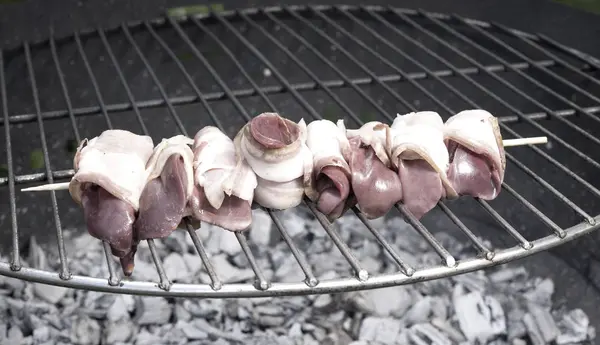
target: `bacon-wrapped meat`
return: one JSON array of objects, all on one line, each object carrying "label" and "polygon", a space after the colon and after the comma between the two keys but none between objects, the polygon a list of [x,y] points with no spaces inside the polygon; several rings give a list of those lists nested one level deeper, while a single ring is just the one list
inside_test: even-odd
[{"label": "bacon-wrapped meat", "polygon": [[196,184],[191,211],[195,218],[218,226],[231,231],[241,231],[250,227],[252,220],[252,212],[251,207],[257,182],[256,175],[244,159],[236,153],[233,141],[216,127],[208,126],[198,132],[194,139],[194,171]]},{"label": "bacon-wrapped meat", "polygon": [[419,219],[432,209],[441,198],[454,198],[456,194],[446,175],[449,163],[448,151],[444,143],[444,122],[436,112],[424,111],[411,113],[404,115],[398,114],[391,127],[391,139],[389,149],[392,165],[397,169],[403,188],[403,204]]},{"label": "bacon-wrapped meat", "polygon": [[140,203],[140,197],[145,185],[145,170],[146,164],[153,151],[153,140],[147,136],[142,136],[123,130],[107,130],[91,140],[83,140],[78,148],[74,158],[74,168],[76,172],[69,185],[69,191],[74,200],[82,206],[88,231],[94,237],[107,242],[110,246],[112,254],[120,259],[123,271],[127,275],[131,274],[135,249],[133,226]]},{"label": "bacon-wrapped meat", "polygon": [[312,176],[313,162],[312,154],[306,145],[306,124],[303,119],[296,123],[282,117],[276,113],[264,113],[255,117],[240,130],[234,141],[238,151],[256,174],[257,180],[257,186],[254,192],[254,201],[264,207],[275,209],[285,209],[294,207],[300,204],[304,195],[305,187],[310,185]]},{"label": "bacon-wrapped meat", "polygon": [[355,201],[348,205],[348,201],[351,196],[351,172],[347,160],[350,154],[350,145],[345,132],[334,123],[328,120],[317,120],[310,123],[307,127],[307,146],[313,155],[313,169],[311,183],[306,189],[305,194],[317,205],[317,209],[324,214],[331,220],[339,218]]},{"label": "bacon-wrapped meat", "polygon": [[389,157],[385,149],[387,145],[390,127],[380,122],[371,122],[364,124],[359,130],[346,130],[343,120],[338,120],[338,126],[346,132],[349,139],[350,152],[348,162],[352,174],[351,183],[354,197],[358,208],[369,219],[379,218],[383,216],[398,202],[402,200],[402,186],[398,174],[391,167]]},{"label": "bacon-wrapped meat", "polygon": [[136,241],[166,237],[179,226],[183,217],[187,215],[187,206],[193,192],[194,185],[193,164],[193,154],[190,146],[193,141],[185,136],[179,135],[161,141],[156,147],[146,166],[146,185],[140,197],[140,207],[137,219],[134,225],[134,232]]},{"label": "bacon-wrapped meat", "polygon": [[460,195],[468,195],[487,200],[494,199],[500,193],[506,165],[503,143],[497,119],[487,111],[481,110],[465,110],[451,117],[446,121],[444,129],[444,137],[450,156],[450,163],[448,171],[448,178],[456,191]]}]

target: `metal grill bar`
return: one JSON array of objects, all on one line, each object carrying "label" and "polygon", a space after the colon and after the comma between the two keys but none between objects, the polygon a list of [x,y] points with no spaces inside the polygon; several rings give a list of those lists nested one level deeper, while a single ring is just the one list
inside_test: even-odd
[{"label": "metal grill bar", "polygon": [[77,49],[84,65],[89,78],[91,83],[101,112],[104,117],[106,122],[109,129],[113,128],[112,122],[109,116],[106,108],[106,104],[104,101],[94,73],[90,65],[86,54],[81,42],[79,35],[75,32],[74,38],[76,43]]},{"label": "metal grill bar", "polygon": [[[226,92],[207,93],[202,96],[187,96],[169,97],[169,102],[174,106],[194,104],[201,98],[206,101],[216,101],[230,98]],[[282,86],[269,86],[256,89],[252,88],[246,89],[230,90],[231,94],[237,98],[242,98],[256,96],[259,91],[268,95],[272,95],[287,92],[286,88]],[[334,89],[346,87],[348,83],[356,86],[369,85],[376,81],[371,78],[350,78],[348,82],[341,80],[322,80],[323,85]],[[164,107],[166,102],[162,98],[134,102],[137,109],[148,109]],[[90,116],[103,113],[99,106],[73,108],[74,117],[85,116]],[[133,109],[132,103],[116,103],[106,105],[106,110],[110,113],[117,113],[129,111]],[[9,123],[24,123],[36,121],[36,114],[18,114],[9,116]],[[68,110],[55,110],[42,112],[43,119],[60,119],[69,116]],[[292,88],[301,92],[319,89],[319,85],[314,82],[291,84]],[[405,81],[400,75],[384,75],[375,78],[385,83]],[[475,75],[481,73],[480,69],[473,67],[459,69],[467,75]],[[407,75],[408,79],[421,80],[427,77],[424,73],[414,72]],[[500,72],[505,70],[505,66],[497,65],[485,66],[485,69],[491,72]],[[452,76],[453,72],[449,70],[432,71],[436,75],[443,78]],[[529,69],[529,63],[515,63],[510,66],[519,69]],[[552,66],[554,61],[539,61],[535,64],[545,66]],[[592,107],[585,110],[594,113],[600,111]],[[569,112],[569,110],[563,110],[559,112]],[[4,119],[0,119],[0,123],[4,123]]]},{"label": "metal grill bar", "polygon": [[[275,108],[274,104],[271,101],[250,76],[246,70],[242,66],[240,62],[224,43],[213,33],[203,25],[200,21],[193,18],[192,20],[195,25],[200,29],[202,33],[207,35],[218,45],[220,49],[224,51],[225,53],[244,77],[252,86],[253,90],[264,100],[271,109]],[[247,112],[243,111],[248,115]],[[232,96],[234,93],[232,91]]]},{"label": "metal grill bar", "polygon": [[[142,129],[143,133],[148,133],[148,130],[141,115],[139,108],[136,104],[135,99],[129,87],[122,70],[105,35],[104,31],[98,28],[98,33],[105,49],[118,76],[120,81],[126,92],[128,100],[129,100],[136,117]],[[76,141],[80,142],[79,137]]]},{"label": "metal grill bar", "polygon": [[367,218],[355,207],[352,208],[353,212],[361,221],[374,236],[386,251],[393,259],[397,264],[404,272],[407,276],[411,276],[415,271],[411,266],[404,262],[400,256],[376,229],[372,226]]},{"label": "metal grill bar", "polygon": [[[41,117],[41,113],[38,90],[35,77],[29,44],[25,42],[24,47],[26,63],[29,76],[29,80],[32,91],[33,101],[36,113],[38,116],[38,125],[46,174],[49,183],[53,183],[51,166],[47,141],[43,121]],[[55,191],[51,191],[50,194],[57,239],[61,269],[59,275],[61,279],[65,280],[70,279],[71,274],[69,271],[60,218]],[[13,236],[18,236],[18,233],[14,233]],[[13,237],[13,243],[16,241]]]},{"label": "metal grill bar", "polygon": [[[7,162],[7,171],[8,177],[5,179],[8,181],[9,189],[9,198],[11,217],[12,249],[11,262],[10,269],[16,271],[21,269],[20,253],[18,233],[18,225],[16,209],[15,179],[14,170],[14,162],[12,154],[12,148],[10,126],[4,125],[5,135]],[[4,70],[4,59],[2,50],[0,50],[0,100],[2,104],[2,109],[3,117],[7,123],[8,121],[8,106],[6,86]]]},{"label": "metal grill bar", "polygon": [[[586,112],[579,106],[533,78],[519,70],[513,70],[519,75],[570,106],[589,117],[595,121],[600,122],[600,118]],[[444,29],[480,51],[504,64],[508,65],[508,62],[492,52],[451,28],[448,25],[426,15],[426,17]],[[500,40],[486,32],[461,20],[465,24],[482,34],[511,52],[532,62],[532,60],[510,47]],[[563,118],[554,116],[550,113],[552,117],[558,119],[587,138],[593,141],[597,144],[600,144],[600,140],[580,127],[575,125]],[[574,85],[565,79],[550,71],[545,68],[540,67],[539,70],[561,81],[566,85],[577,90],[589,97],[597,101],[598,99]],[[520,95],[524,97],[546,111],[551,111],[545,106],[540,102],[529,96],[521,90],[515,87],[512,83],[505,82],[504,84]]]},{"label": "metal grill bar", "polygon": [[308,286],[313,287],[318,284],[318,280],[314,275],[310,266],[302,254],[299,250],[294,243],[292,237],[286,232],[285,228],[279,219],[272,210],[267,210],[276,227],[289,247],[292,253],[305,275],[306,279],[305,281]]},{"label": "metal grill bar", "polygon": [[[493,27],[499,29],[503,32],[509,34],[539,51],[549,57],[554,61],[566,68],[570,71],[584,78],[589,81],[594,83],[600,86],[600,80],[593,77],[592,75],[585,73],[580,69],[574,66],[556,55],[552,53],[547,49],[525,37],[520,36],[515,34],[509,29],[505,26],[497,23],[492,23]],[[597,102],[600,102],[597,97],[594,97]]]},{"label": "metal grill bar", "polygon": [[215,291],[220,289],[222,287],[222,283],[218,277],[212,264],[209,259],[205,249],[201,240],[198,236],[196,231],[187,217],[184,221],[186,223],[186,227],[196,249],[198,255],[200,256],[203,263],[211,280],[211,286]]},{"label": "metal grill bar", "polygon": [[471,241],[487,260],[492,260],[494,257],[494,252],[487,248],[487,246],[480,241],[473,233],[444,203],[440,201],[438,205],[443,212],[449,217],[454,224],[458,226],[461,231],[466,234]]},{"label": "metal grill bar", "polygon": [[[69,112],[69,116],[77,144],[81,142],[81,137],[77,126],[75,117],[72,111],[71,99],[69,95],[68,88],[64,79],[63,72],[59,61],[55,41],[52,30],[51,32],[50,43],[52,58],[54,62],[55,68],[58,75],[62,93]],[[120,280],[116,275],[111,260],[111,252],[109,244],[107,242],[103,242],[103,250],[104,250],[107,263],[107,267],[109,272],[109,277],[108,281],[110,285],[117,285]],[[83,53],[83,50],[79,51]]]},{"label": "metal grill bar", "polygon": [[255,258],[250,248],[246,238],[241,232],[236,232],[235,235],[243,251],[246,256],[251,267],[254,272],[257,279],[256,283],[256,287],[261,290],[266,290],[269,288],[270,284],[269,280],[266,279]]},{"label": "metal grill bar", "polygon": [[[391,24],[378,14],[368,11],[373,17],[397,34],[422,49],[459,75],[481,90],[510,107],[518,116],[519,119],[523,117],[522,113],[502,100],[468,76],[462,73],[453,65],[446,60],[417,41],[413,39]],[[510,153],[506,153],[506,157],[527,173],[548,188],[549,187],[550,191],[565,202],[589,221],[594,220],[576,205],[545,181],[542,183],[543,179],[513,157]],[[542,150],[534,146],[530,146],[531,149],[555,166],[579,182],[583,184],[592,192],[600,197],[599,191],[569,169]],[[474,107],[478,107],[478,105],[444,80],[434,75],[428,74],[441,83],[457,96]],[[519,134],[502,122],[500,122],[501,128],[517,138],[523,138]],[[412,61],[427,73],[428,69],[416,61]],[[431,37],[437,38],[437,36],[430,34]],[[446,106],[439,103],[441,107]]]},{"label": "metal grill bar", "polygon": [[600,69],[600,60],[590,56],[582,52],[576,51],[567,47],[548,37],[542,34],[537,34],[537,38],[542,42],[547,44],[583,62],[592,66],[596,69]]},{"label": "metal grill bar", "polygon": [[565,234],[564,232],[560,227],[544,214],[540,211],[532,204],[526,199],[507,184],[503,183],[502,185],[503,189],[507,191],[516,198],[527,208],[540,217],[542,221],[552,229],[555,233],[555,234],[561,238],[564,238]]},{"label": "metal grill bar", "polygon": [[533,244],[526,239],[510,224],[503,218],[485,201],[480,199],[476,199],[482,207],[484,209],[504,227],[515,239],[519,241],[521,246],[525,249],[531,249]]},{"label": "metal grill bar", "polygon": [[[589,163],[600,169],[600,164],[596,161],[576,148],[569,144],[557,135],[536,122],[524,117],[522,112],[515,108],[488,89],[476,82],[471,77],[463,76],[479,89],[489,95],[512,111],[529,124],[541,131],[554,140]],[[402,14],[394,11],[400,18],[428,36],[434,39],[438,42],[451,50],[466,60],[475,65],[480,65],[479,63],[456,48],[446,42],[416,22]],[[512,89],[515,88],[509,82],[492,73],[487,74],[504,85]],[[428,48],[421,45],[427,52],[436,57],[442,62],[448,66],[454,68],[451,64],[444,60]],[[567,125],[572,128],[577,126],[567,121]],[[563,121],[564,118],[556,117]],[[436,19],[427,17],[433,21]],[[548,114],[554,117],[550,111]],[[529,96],[523,94],[525,98]],[[504,129],[508,126],[502,126]],[[590,134],[584,131],[585,133]]]},{"label": "metal grill bar", "polygon": [[108,283],[112,286],[116,286],[120,284],[120,280],[115,271],[114,267],[112,263],[113,261],[111,255],[111,251],[109,243],[105,241],[103,241],[103,248],[105,256],[105,260],[106,260],[109,273]]},{"label": "metal grill bar", "polygon": [[[248,122],[251,118],[247,113],[245,109],[241,104],[237,98],[216,71],[210,64],[203,55],[197,48],[188,36],[183,30],[179,24],[171,18],[168,18],[168,21],[178,34],[184,41],[188,47],[192,52],[196,58],[200,60],[205,68],[209,71],[211,75],[219,85],[224,92],[228,99],[233,103],[236,108]],[[221,130],[225,130],[222,127]]]},{"label": "metal grill bar", "polygon": [[276,77],[300,104],[310,113],[312,117],[318,119],[323,119],[310,104],[294,89],[292,87],[290,83],[273,65],[263,54],[242,35],[226,20],[222,16],[217,13],[215,17],[243,43],[246,47],[266,65]]},{"label": "metal grill bar", "polygon": [[316,217],[319,222],[337,247],[353,269],[356,276],[360,281],[366,281],[369,277],[368,272],[364,269],[362,267],[359,261],[352,253],[350,249],[344,242],[332,223],[330,223],[324,215],[317,210],[311,202],[305,202],[307,206]]},{"label": "metal grill bar", "polygon": [[157,251],[156,246],[153,239],[148,239],[147,241],[151,255],[156,267],[160,280],[159,287],[167,292],[170,288],[171,284],[166,274],[163,266]]},{"label": "metal grill bar", "polygon": [[[250,24],[254,28],[258,30],[263,34],[289,57],[323,90],[346,112],[359,124],[360,120],[352,110],[326,85],[305,65],[296,57],[289,50],[262,27],[257,24],[250,18],[244,14],[240,14],[242,18]],[[326,59],[315,49],[310,45],[300,36],[284,24],[279,21],[269,13],[263,12],[265,14],[272,20],[283,28],[289,33],[294,35],[297,39],[301,39],[303,44],[306,46],[321,59],[327,63],[328,67],[335,71],[339,74],[343,81],[346,83],[365,98],[368,99],[364,91],[354,84],[352,84],[348,78],[340,72],[336,66]],[[372,104],[378,109],[382,109],[380,105],[376,103]]]},{"label": "metal grill bar", "polygon": [[144,54],[140,49],[138,45],[132,36],[126,25],[122,25],[122,29],[124,34],[128,41],[134,49],[145,67],[159,91],[162,97],[164,102],[168,109],[170,114],[175,122],[179,130],[183,135],[188,136],[187,131],[181,120],[170,101],[166,93],[162,84],[159,80],[154,70],[149,63]]},{"label": "metal grill bar", "polygon": [[454,267],[456,264],[456,260],[441,244],[417,218],[407,209],[405,205],[401,204],[397,204],[396,207],[402,214],[411,226],[417,230],[424,238],[434,249],[443,260],[445,264],[449,267]]},{"label": "metal grill bar", "polygon": [[[459,16],[454,16],[456,19],[477,31],[513,54],[523,59],[528,62],[533,62],[533,60],[518,51],[507,44],[503,41],[483,30],[469,23],[463,18]],[[519,70],[514,70],[517,74],[521,75],[525,78],[554,96],[559,99],[592,118],[594,120],[600,122],[600,118],[588,114],[573,102],[567,99],[555,91],[540,83],[536,80]],[[552,71],[546,68],[533,65],[534,69],[539,70],[548,75],[595,101],[596,102],[600,103],[600,99]],[[504,64],[509,64],[506,60],[502,59],[485,48],[469,39],[462,34],[456,33],[464,40],[469,40],[471,45],[477,46],[479,50],[489,55],[494,55],[497,60]],[[519,37],[520,40],[524,42],[528,42],[525,38]],[[535,47],[533,42],[530,42],[529,45]],[[456,31],[445,25],[445,27],[456,32]],[[588,74],[587,79],[593,79]],[[545,54],[553,55],[546,51]],[[583,75],[586,75],[580,71],[577,71]],[[565,65],[564,60],[561,64]],[[560,60],[558,57],[554,56],[556,58]],[[559,61],[555,59],[554,61]]]},{"label": "metal grill bar", "polygon": [[[111,129],[108,113],[134,109],[145,134],[147,130],[138,110],[145,108],[166,106],[182,131],[186,135],[184,126],[174,109],[174,105],[201,102],[220,130],[224,130],[208,103],[212,96],[219,95],[218,99],[229,99],[247,121],[251,118],[237,98],[258,95],[276,112],[275,106],[266,95],[287,91],[315,118],[322,118],[299,91],[319,89],[324,91],[358,123],[363,124],[356,115],[331,89],[341,87],[351,87],[384,116],[391,119],[377,102],[357,86],[367,84],[378,84],[412,111],[416,109],[386,84],[393,81],[406,80],[451,114],[451,109],[415,81],[431,77],[441,82],[462,99],[476,107],[475,103],[447,83],[444,77],[454,75],[461,76],[501,102],[501,98],[477,84],[468,76],[471,72],[491,74],[511,68],[503,65],[496,69],[483,67],[459,69],[434,55],[451,70],[440,73],[431,71],[418,64],[425,72],[413,73],[404,72],[375,51],[371,54],[399,73],[392,78],[378,77],[327,34],[289,8],[273,10],[223,14],[214,16],[270,69],[283,86],[279,87],[260,88],[249,75],[235,55],[203,24],[195,18],[190,19],[203,34],[209,35],[226,54],[253,88],[232,91],[193,43],[177,22],[170,18],[166,18],[166,25],[172,26],[192,52],[209,71],[224,91],[220,93],[202,94],[188,72],[173,51],[147,21],[136,25],[148,31],[180,69],[196,95],[169,99],[156,73],[129,31],[132,26],[121,25],[121,29],[132,45],[161,93],[161,99],[141,102],[136,102],[128,87],[127,82],[102,30],[97,32],[128,94],[129,104],[105,104],[78,36],[74,37],[98,99],[99,107],[72,108],[54,47],[53,56],[61,81],[61,86],[68,110],[42,113],[39,108],[39,99],[34,117],[40,125],[47,114],[52,118],[70,117],[77,138],[76,116],[103,113]],[[467,259],[456,265],[456,260],[434,237],[429,230],[402,206],[397,206],[408,221],[432,246],[445,261],[447,266],[454,267],[453,272],[439,268],[415,270],[404,263],[392,247],[357,209],[353,210],[386,251],[402,269],[403,273],[381,276],[369,276],[330,222],[308,201],[308,207],[353,269],[358,279],[353,279],[319,282],[313,274],[310,267],[277,217],[271,210],[267,210],[306,277],[305,283],[277,284],[273,285],[266,279],[253,255],[244,233],[236,233],[237,239],[258,281],[254,289],[240,284],[222,285],[199,238],[188,219],[184,220],[195,247],[204,264],[212,283],[209,290],[201,285],[171,283],[165,273],[152,240],[147,242],[160,279],[158,286],[139,282],[122,282],[117,289],[109,266],[109,285],[99,283],[98,279],[76,276],[69,281],[59,281],[61,285],[79,287],[93,286],[95,290],[133,293],[140,291],[154,295],[197,296],[259,296],[281,294],[286,291],[300,293],[345,291],[402,284],[476,269],[508,261],[515,257],[525,256],[552,246],[551,236],[530,242],[519,233],[486,202],[478,200],[482,207],[503,227],[528,251],[519,251],[515,248],[494,252],[486,247],[442,201],[438,203],[441,209],[473,243],[486,259]],[[237,14],[253,28],[258,30],[296,63],[313,81],[294,85],[246,38],[227,19]],[[352,80],[298,34],[275,17],[274,12],[288,13],[335,45],[370,77]],[[342,80],[322,81],[278,40],[247,14],[262,12],[273,22],[277,23],[336,72]],[[564,231],[506,183],[504,188],[552,229],[557,236],[569,239],[591,231],[595,227],[581,224]],[[509,116],[499,119],[504,130],[519,137],[507,124],[525,119],[531,121],[551,116],[568,117],[576,114],[580,109],[566,109],[557,113],[545,107],[545,113],[525,114],[515,111],[518,116]],[[4,112],[3,124],[7,127],[7,143],[10,144],[10,123],[29,122],[28,115],[9,116],[7,107],[2,55],[0,50],[0,94]],[[9,177],[0,180],[0,185],[7,184],[14,190],[15,183],[73,176],[72,169],[54,172]],[[522,169],[594,225],[596,219],[591,217],[526,166],[507,154]],[[6,265],[0,262],[0,273],[45,282],[56,279],[42,271],[25,269],[27,272],[6,271]],[[366,47],[364,42],[353,37],[318,8],[310,8],[310,12],[323,19],[359,45]],[[570,171],[543,151],[532,147],[537,152],[566,172]],[[336,11],[361,24],[345,7],[334,7]],[[599,191],[575,174],[571,173],[572,177],[600,196]],[[554,61],[530,62],[540,69],[555,65]],[[25,45],[31,77],[33,78],[33,67]],[[584,110],[596,114],[600,107],[588,107]],[[517,70],[530,68],[530,64],[516,65]],[[512,30],[512,34],[530,39],[531,37]],[[13,229],[16,230],[16,215],[13,211]],[[384,37],[376,35],[376,39],[389,43]],[[416,43],[430,55],[432,51]],[[10,146],[6,145],[10,164]],[[392,26],[401,36],[406,34]],[[36,79],[32,79],[34,92]],[[373,16],[380,15],[367,10]],[[52,37],[51,50],[55,44]]]},{"label": "metal grill bar", "polygon": [[[53,62],[57,73],[63,96],[67,109],[68,116],[71,122],[72,127],[74,132],[75,140],[79,143],[81,142],[81,138],[74,114],[73,113],[73,109],[70,97],[68,95],[68,89],[64,78],[64,74],[60,64],[58,56],[55,42],[53,29],[51,29],[50,34],[50,48]],[[10,125],[5,125],[5,127],[9,127]],[[42,118],[44,118],[43,113],[42,114]]]}]

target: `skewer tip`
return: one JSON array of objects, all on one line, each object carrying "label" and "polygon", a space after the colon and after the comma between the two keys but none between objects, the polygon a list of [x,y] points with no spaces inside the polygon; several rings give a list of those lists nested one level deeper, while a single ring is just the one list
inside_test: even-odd
[{"label": "skewer tip", "polygon": [[21,189],[21,192],[26,192],[47,191],[68,190],[70,182],[63,182],[61,183],[55,183],[25,188]]}]

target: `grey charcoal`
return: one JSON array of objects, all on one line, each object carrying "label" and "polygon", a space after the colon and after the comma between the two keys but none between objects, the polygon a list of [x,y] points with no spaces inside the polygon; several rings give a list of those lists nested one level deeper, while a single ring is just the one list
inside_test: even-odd
[{"label": "grey charcoal", "polygon": [[247,281],[254,278],[254,272],[250,269],[240,269],[232,265],[228,260],[227,256],[223,254],[215,256],[211,259],[215,270],[218,274],[220,279],[225,283],[237,283]]},{"label": "grey charcoal", "polygon": [[415,344],[420,345],[452,345],[452,341],[443,333],[439,330],[430,324],[425,323],[413,325],[409,330],[408,336]]},{"label": "grey charcoal", "polygon": [[185,262],[187,266],[187,270],[191,276],[195,276],[201,269],[203,267],[203,263],[199,255],[197,255],[195,251],[194,254],[191,254],[187,253],[183,255],[184,262]]},{"label": "grey charcoal", "polygon": [[544,342],[549,343],[556,339],[560,332],[555,322],[551,313],[545,308],[533,303],[528,303],[528,309],[529,313],[533,318],[541,335]]},{"label": "grey charcoal", "polygon": [[534,318],[530,313],[526,313],[524,317],[523,321],[527,330],[528,334],[530,340],[533,345],[542,345],[546,344],[543,335],[540,330]]},{"label": "grey charcoal", "polygon": [[574,309],[563,316],[559,323],[559,327],[562,333],[556,339],[557,344],[562,345],[572,343],[584,342],[588,337],[589,328],[590,326],[588,316],[580,309]]},{"label": "grey charcoal", "polygon": [[166,323],[170,320],[172,312],[172,306],[167,301],[167,300],[161,297],[140,297],[137,301],[135,320],[139,325],[162,324]]},{"label": "grey charcoal", "polygon": [[205,332],[201,330],[195,325],[191,323],[183,321],[178,321],[175,325],[175,327],[181,330],[188,340],[195,340],[204,339],[208,338],[208,334]]},{"label": "grey charcoal", "polygon": [[166,274],[170,281],[176,282],[179,281],[187,281],[190,277],[190,272],[188,271],[188,267],[183,258],[181,254],[177,253],[170,253],[167,257],[163,259],[163,266]]},{"label": "grey charcoal", "polygon": [[400,332],[402,325],[400,321],[390,318],[368,317],[362,321],[359,334],[359,340],[374,342],[378,342],[384,344],[394,344],[397,336]]},{"label": "grey charcoal", "polygon": [[81,316],[76,318],[71,330],[72,334],[71,337],[74,343],[82,345],[92,345],[99,344],[101,337],[101,329],[99,324],[97,321],[86,316]]},{"label": "grey charcoal", "polygon": [[267,248],[271,242],[273,227],[274,229],[273,222],[269,214],[262,210],[256,210],[253,212],[252,225],[249,231],[249,238],[251,242],[263,250]]},{"label": "grey charcoal", "polygon": [[477,291],[466,293],[464,288],[458,283],[453,292],[453,301],[454,307],[459,323],[461,329],[469,341],[476,341],[485,342],[498,335],[506,333],[506,323],[503,309],[499,302],[494,298],[490,296],[484,296]]},{"label": "grey charcoal", "polygon": [[129,321],[116,321],[118,322],[109,321],[106,326],[104,330],[104,337],[106,344],[113,344],[120,343],[128,341],[135,331],[134,325]]}]

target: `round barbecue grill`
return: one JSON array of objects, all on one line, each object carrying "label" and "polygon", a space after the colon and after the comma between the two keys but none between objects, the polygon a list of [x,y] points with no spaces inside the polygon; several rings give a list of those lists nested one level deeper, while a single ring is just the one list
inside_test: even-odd
[{"label": "round barbecue grill", "polygon": [[[0,51],[0,100],[6,144],[6,177],[0,177],[0,189],[9,197],[12,249],[9,262],[0,262],[0,274],[24,280],[81,289],[132,294],[196,297],[258,297],[328,293],[367,289],[420,282],[491,267],[553,248],[594,231],[600,216],[590,200],[600,198],[591,169],[600,168],[599,139],[594,133],[599,123],[600,100],[591,90],[599,90],[600,80],[592,74],[600,67],[600,61],[543,36],[529,34],[498,25],[447,15],[395,8],[338,6],[301,6],[214,12],[187,16],[169,16],[148,22],[126,23],[117,28],[92,30],[56,39],[51,30],[48,41],[28,43],[9,51]],[[210,279],[204,284],[171,283],[152,240],[147,242],[157,271],[157,282],[122,279],[105,244],[109,277],[99,278],[71,274],[63,232],[64,223],[83,224],[83,216],[65,191],[22,194],[19,190],[26,185],[67,181],[72,175],[72,152],[65,152],[59,144],[70,138],[75,143],[114,127],[152,136],[155,142],[178,133],[191,136],[204,125],[216,125],[231,136],[254,115],[274,110],[294,120],[343,119],[354,128],[370,120],[391,121],[396,114],[419,110],[436,110],[445,118],[466,108],[484,108],[498,116],[504,139],[547,135],[548,145],[507,148],[507,173],[500,198],[490,202],[469,198],[439,203],[421,222],[399,205],[396,210],[439,255],[439,263],[428,267],[413,267],[380,232],[376,224],[365,219],[357,210],[349,211],[379,243],[397,267],[395,273],[373,274],[365,269],[336,226],[332,224],[309,203],[302,205],[308,217],[314,217],[345,259],[352,273],[341,279],[317,280],[302,248],[297,246],[277,211],[266,210],[306,278],[296,282],[268,281],[256,258],[246,232],[235,235],[255,275],[255,284],[223,284],[196,229],[188,222],[187,230]],[[21,262],[20,239],[33,228],[55,229],[60,263],[58,272],[24,267]],[[438,230],[456,229],[473,247],[474,256],[459,259],[435,237]],[[37,217],[19,217],[17,210],[24,204],[51,214],[54,224],[40,223]],[[23,147],[38,147],[43,166],[28,166]],[[492,227],[509,235],[493,235]],[[22,134],[32,127],[30,136]]]}]

